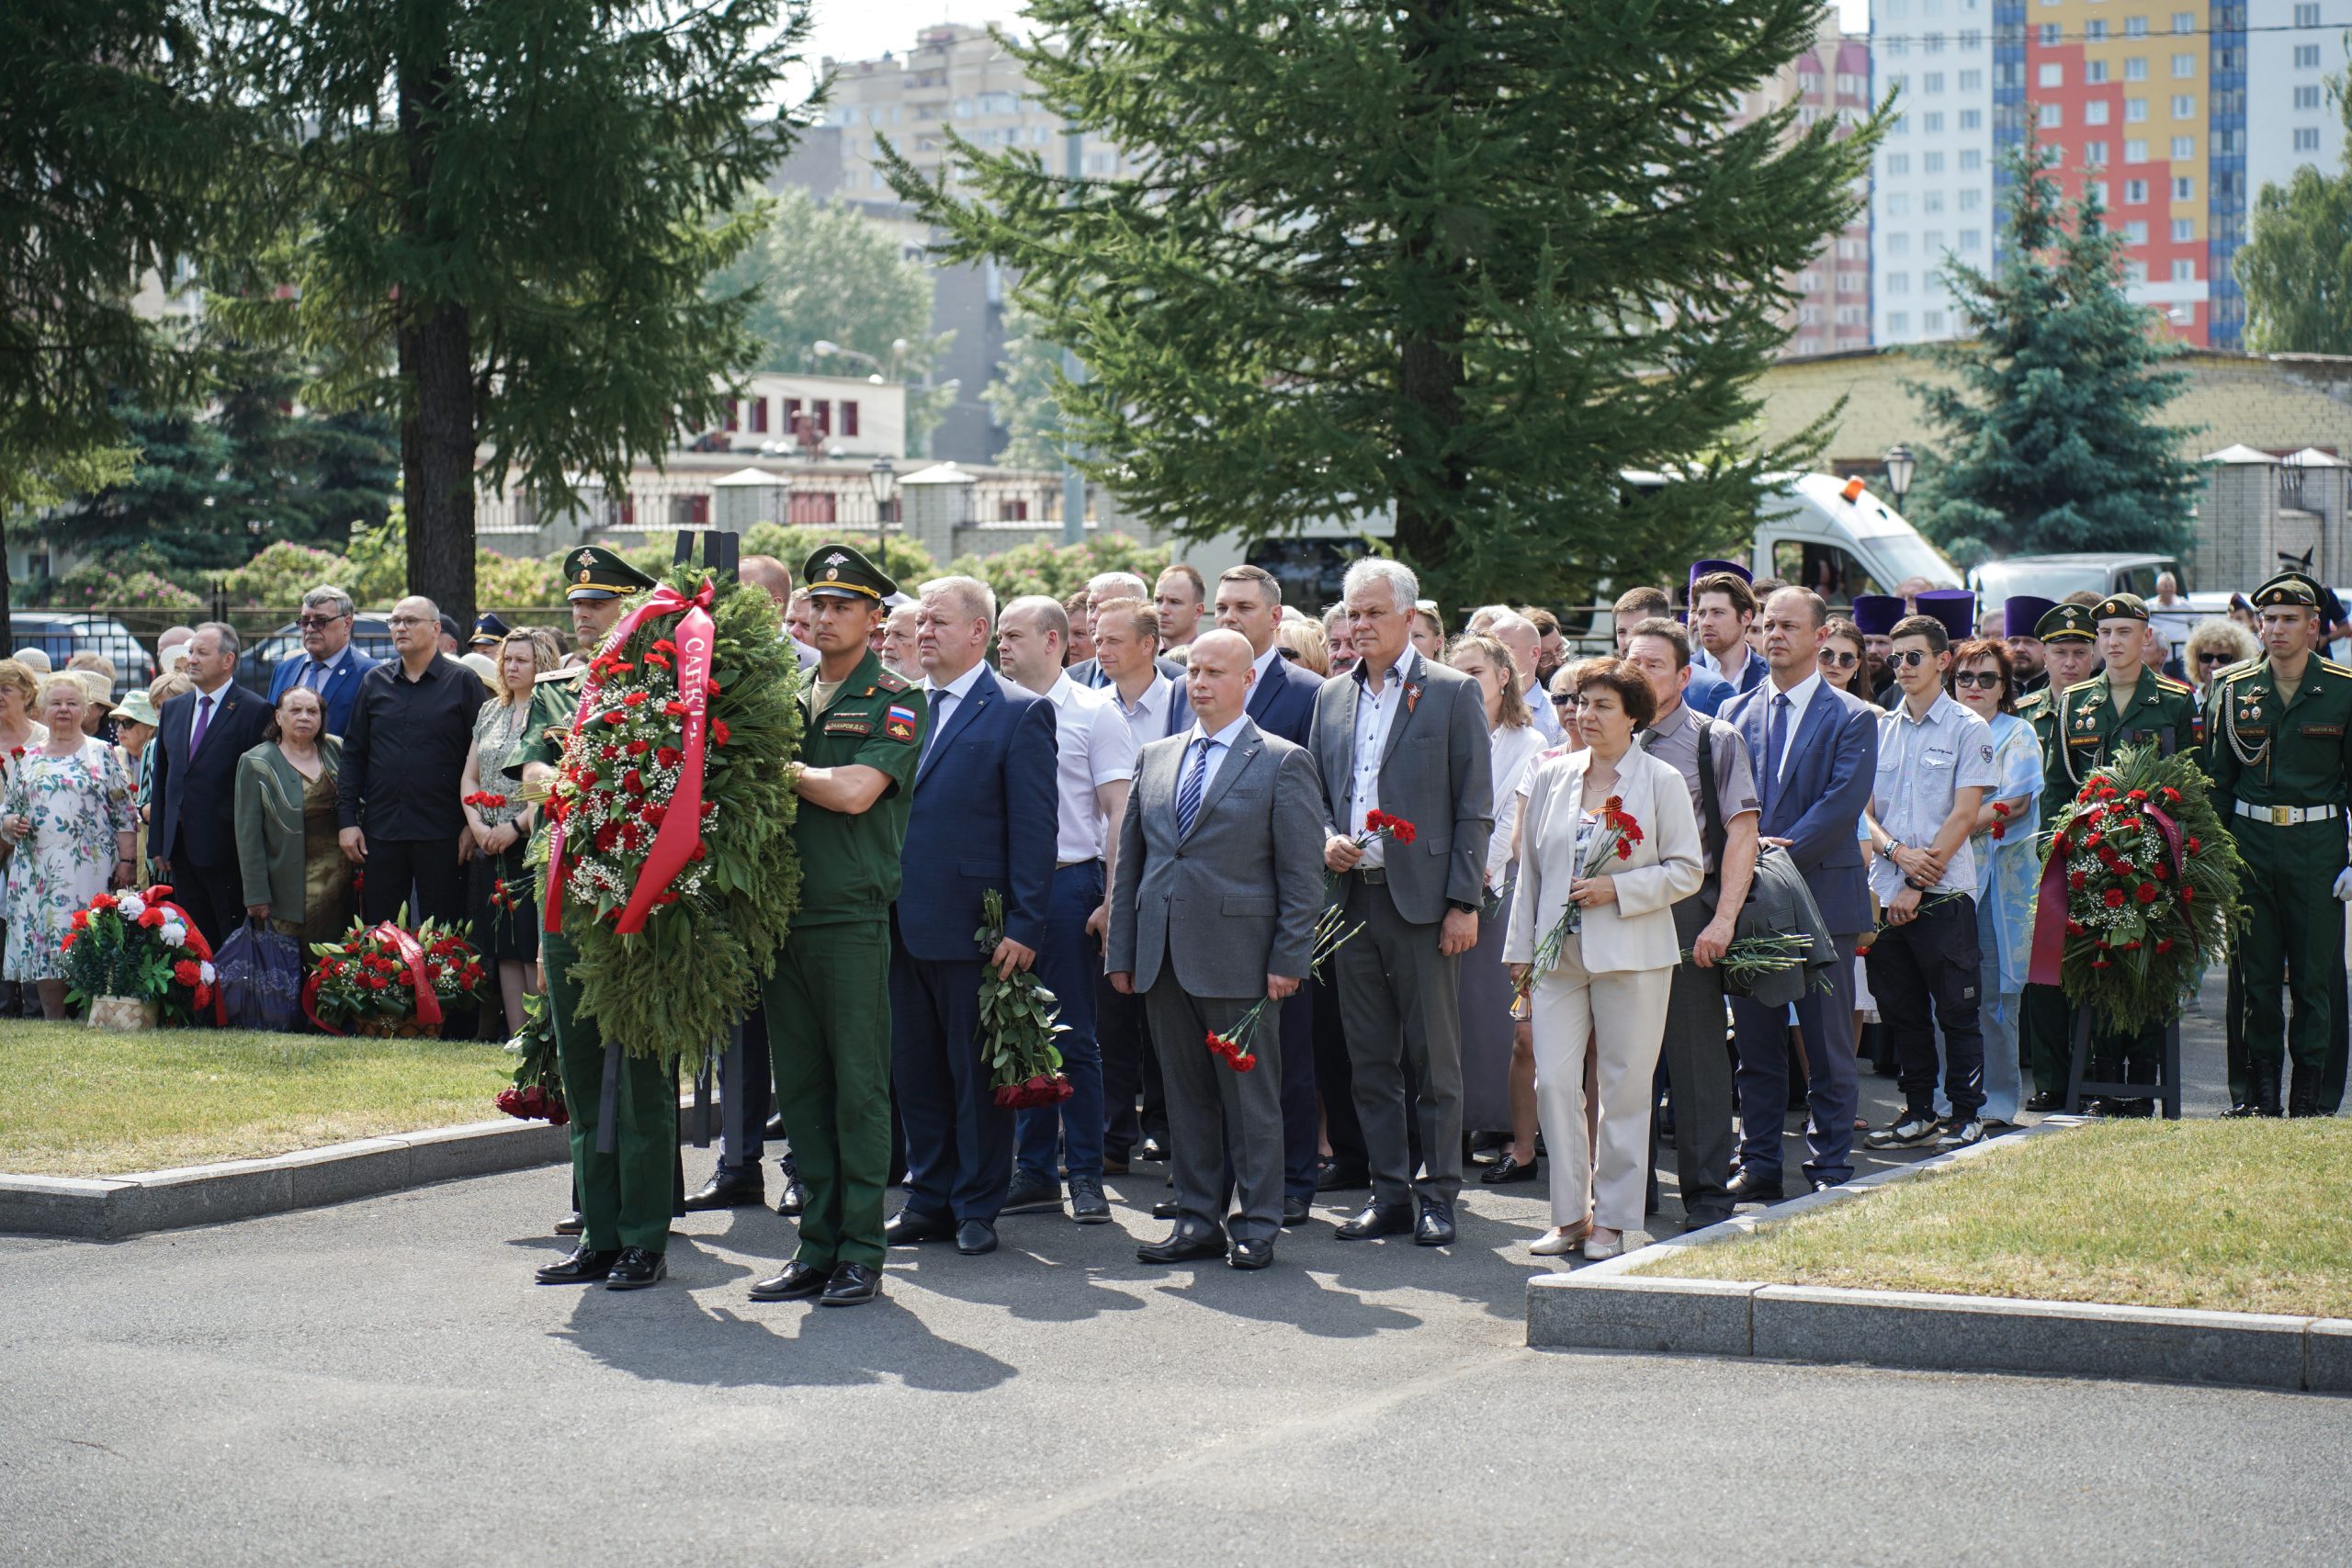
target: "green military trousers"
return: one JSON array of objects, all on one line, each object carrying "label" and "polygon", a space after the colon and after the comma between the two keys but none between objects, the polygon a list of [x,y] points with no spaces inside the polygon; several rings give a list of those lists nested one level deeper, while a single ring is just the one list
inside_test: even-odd
[{"label": "green military trousers", "polygon": [[608,1054],[596,1019],[580,1012],[581,989],[569,974],[577,953],[568,936],[543,932],[540,950],[570,1123],[573,1171],[586,1246],[598,1251],[635,1246],[658,1254],[666,1250],[676,1186],[677,1091],[669,1068],[658,1060],[618,1052],[614,1152],[597,1152]]},{"label": "green military trousers", "polygon": [[793,927],[763,991],[777,1106],[808,1199],[799,1222],[797,1261],[827,1271],[841,1262],[884,1266],[884,1211],[891,1147],[889,937],[884,919]]},{"label": "green military trousers", "polygon": [[[2334,897],[2333,884],[2346,863],[2344,825],[2341,818],[2288,825],[2239,821],[2233,824],[2233,837],[2248,869],[2239,890],[2251,917],[2239,940],[2238,959],[2245,1051],[2253,1063],[2291,1061],[2309,1069],[2322,1066],[2329,1057],[2335,1004],[2344,969],[2343,905]],[[2292,992],[2291,1027],[2286,1002]]]}]

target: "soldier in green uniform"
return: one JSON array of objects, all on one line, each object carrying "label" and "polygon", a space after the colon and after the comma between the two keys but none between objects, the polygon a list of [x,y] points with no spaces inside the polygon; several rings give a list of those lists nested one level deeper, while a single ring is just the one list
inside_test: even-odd
[{"label": "soldier in green uniform", "polygon": [[[2055,723],[2050,752],[2045,759],[2045,799],[2053,814],[2072,801],[2085,781],[2125,745],[2154,745],[2166,754],[2196,749],[2202,736],[2194,691],[2145,664],[2149,615],[2143,602],[2128,592],[2109,595],[2090,611],[2105,668],[2097,676],[2064,690],[2054,703]],[[2164,1026],[2154,1025],[2132,1037],[2105,1032],[2095,1019],[2090,1077],[2102,1082],[2155,1083],[2164,1043]],[[2153,1100],[2138,1097],[2104,1101],[2098,1108],[2103,1114],[2152,1115]]]},{"label": "soldier in green uniform", "polygon": [[[2322,589],[2301,572],[2284,572],[2262,585],[2254,596],[2266,656],[2217,676],[2208,717],[2207,772],[2213,780],[2213,799],[2247,865],[2241,892],[2252,917],[2237,946],[2246,1062],[2244,1085],[2234,1085],[2233,1115],[2281,1115],[2281,1064],[2290,1056],[2294,1066],[2284,1113],[2301,1117],[2333,1111],[2324,1077],[2343,965],[2343,900],[2352,897],[2352,869],[2347,869],[2345,814],[2352,773],[2352,669],[2315,656]],[[2291,1032],[2285,1003],[2290,991],[2294,1001]]]},{"label": "soldier in green uniform", "polygon": [[[2046,683],[2017,700],[2016,713],[2031,726],[2042,751],[2046,778],[2054,760],[2053,740],[2057,733],[2056,696],[2089,678],[2098,663],[2095,624],[2088,607],[2064,603],[2046,610],[2030,628],[2043,649]],[[2028,1110],[2044,1113],[2063,1109],[2072,1054],[2071,1011],[2062,987],[2027,983],[2020,1003],[2020,1047],[2034,1074],[2037,1090],[2025,1103]],[[2045,822],[2067,802],[2045,794],[2041,807]]]},{"label": "soldier in green uniform", "polygon": [[[662,1064],[605,1044],[595,1019],[579,1010],[580,988],[570,974],[577,953],[569,931],[542,932],[541,956],[570,1123],[574,1184],[583,1224],[582,1240],[572,1255],[536,1272],[542,1284],[605,1282],[612,1290],[644,1289],[666,1276],[665,1252],[676,1189],[676,1089]],[[582,652],[593,653],[624,614],[626,596],[656,587],[655,581],[603,547],[586,545],[567,554],[562,569],[576,637]],[[517,760],[526,784],[552,778],[571,729],[586,669],[582,663],[540,676]],[[559,896],[554,888],[542,888],[542,903]],[[605,1123],[608,1111],[615,1123],[607,1135]]]},{"label": "soldier in green uniform", "polygon": [[879,1293],[891,1136],[888,910],[900,887],[900,863],[927,714],[922,692],[884,667],[868,646],[898,586],[854,548],[833,544],[816,550],[803,570],[820,662],[802,694],[804,730],[793,784],[800,801],[792,834],[803,874],[801,901],[764,993],[777,1105],[808,1193],[796,1255],[778,1274],[751,1287],[758,1302],[815,1297],[827,1306],[868,1303]]}]

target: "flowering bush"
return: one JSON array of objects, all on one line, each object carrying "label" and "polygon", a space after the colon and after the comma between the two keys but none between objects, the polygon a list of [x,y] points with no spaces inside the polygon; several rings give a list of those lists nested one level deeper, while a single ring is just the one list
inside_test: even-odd
[{"label": "flowering bush", "polygon": [[312,1021],[331,1033],[428,1032],[439,1025],[446,1007],[480,996],[486,975],[473,946],[447,927],[427,919],[413,932],[391,920],[370,926],[356,919],[342,942],[313,944],[317,963],[304,990],[304,1008]]},{"label": "flowering bush", "polygon": [[2110,765],[2095,772],[2055,821],[2047,845],[2033,950],[2034,980],[2062,983],[2071,1001],[2092,1008],[2105,1026],[2128,1033],[2171,1020],[2196,987],[2209,960],[2242,917],[2236,893],[2245,865],[2209,798],[2207,781],[2188,755],[2160,756],[2154,747],[2124,748]]},{"label": "flowering bush", "polygon": [[167,901],[172,887],[161,886],[99,895],[87,908],[75,913],[61,947],[69,999],[78,1005],[104,996],[159,999],[169,1021],[188,1021],[198,1011],[216,1008],[218,998],[211,950],[183,909]]}]

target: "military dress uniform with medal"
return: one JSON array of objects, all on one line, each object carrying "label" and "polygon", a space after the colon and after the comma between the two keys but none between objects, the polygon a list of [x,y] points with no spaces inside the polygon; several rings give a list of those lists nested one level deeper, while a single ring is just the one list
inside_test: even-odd
[{"label": "military dress uniform with medal", "polygon": [[[605,1282],[610,1290],[641,1289],[664,1278],[666,1244],[678,1192],[676,1085],[668,1067],[653,1058],[605,1047],[596,1019],[579,1010],[580,988],[571,975],[577,951],[568,932],[547,931],[539,941],[544,979],[567,1106],[575,1190],[583,1226],[581,1246],[570,1258],[537,1271],[541,1283]],[[510,757],[510,774],[533,762],[556,767],[571,731],[586,671],[583,664],[545,673],[537,682],[522,740]],[[653,589],[657,582],[608,549],[588,545],[567,554],[562,566],[568,600],[609,601]],[[542,906],[554,891],[543,888]]]},{"label": "military dress uniform with medal", "polygon": [[[2062,987],[2026,982],[2020,1000],[2019,1043],[2021,1055],[2034,1077],[2036,1092],[2025,1108],[2041,1112],[2062,1109],[2068,1084],[2072,1047],[2071,1010]],[[2016,700],[2014,712],[2031,726],[2044,761],[2045,779],[2061,764],[2056,750],[2058,694],[2046,683]],[[2091,645],[2097,641],[2090,609],[2078,604],[2057,604],[2045,611],[2033,625],[2033,635],[2045,645]],[[2064,808],[2062,801],[2045,810]]]},{"label": "military dress uniform with medal", "polygon": [[[2233,1083],[2233,1114],[2281,1115],[2281,1067],[2291,1059],[2292,1079],[2286,1114],[2333,1114],[2343,1089],[2343,1064],[2331,1051],[2343,989],[2344,898],[2352,897],[2352,869],[2347,869],[2346,812],[2352,778],[2352,670],[2312,653],[2291,679],[2268,658],[2236,665],[2215,678],[2205,760],[2215,803],[2247,866],[2241,891],[2251,918],[2236,944],[2245,1060],[2242,1083]],[[2255,609],[2292,606],[2319,613],[2322,590],[2300,571],[2269,579],[2254,595]],[[2292,1025],[2285,1001],[2292,992]]]},{"label": "military dress uniform with medal", "polygon": [[[2193,689],[2143,662],[2136,681],[2120,707],[2108,670],[2071,687],[2054,700],[2055,723],[2045,761],[2045,799],[2055,812],[2073,801],[2085,782],[2125,746],[2154,745],[2165,755],[2199,746],[2202,728]],[[2094,1020],[2089,1077],[2097,1081],[2154,1085],[2164,1047],[2165,1025],[2154,1025],[2133,1036],[2108,1032]],[[2088,613],[2099,627],[2120,619],[2144,628],[2150,617],[2143,601],[2133,594],[2111,594]],[[2109,1113],[2152,1115],[2153,1100],[2134,1098],[2106,1102],[2101,1109]]]},{"label": "military dress uniform with medal", "polygon": [[[872,768],[886,776],[882,793],[861,811],[831,809],[803,794],[791,831],[802,871],[801,900],[763,993],[777,1106],[807,1191],[795,1257],[777,1276],[752,1286],[753,1300],[773,1301],[820,1296],[824,1305],[845,1305],[874,1299],[884,1262],[885,1197],[891,1160],[890,908],[900,889],[901,862],[928,712],[922,690],[884,666],[869,649],[839,682],[828,682],[820,661],[802,688],[803,733],[798,767],[806,769]],[[883,603],[898,585],[853,547],[831,544],[811,555],[801,576],[810,596]]]}]

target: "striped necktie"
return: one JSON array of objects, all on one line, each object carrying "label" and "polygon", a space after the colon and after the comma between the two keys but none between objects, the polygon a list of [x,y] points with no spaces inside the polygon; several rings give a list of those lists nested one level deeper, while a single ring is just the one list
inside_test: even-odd
[{"label": "striped necktie", "polygon": [[1213,742],[1204,737],[1196,743],[1197,750],[1181,785],[1177,804],[1181,836],[1188,837],[1193,829],[1203,799],[1206,768]]}]

